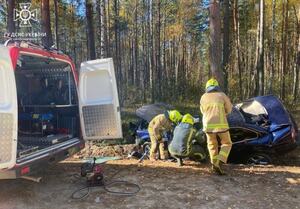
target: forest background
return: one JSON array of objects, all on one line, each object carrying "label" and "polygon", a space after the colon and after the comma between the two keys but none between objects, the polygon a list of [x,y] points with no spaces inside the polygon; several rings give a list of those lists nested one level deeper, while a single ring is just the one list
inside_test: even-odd
[{"label": "forest background", "polygon": [[[190,105],[199,103],[199,99],[204,90],[206,81],[212,76],[217,78],[225,92],[229,94],[234,103],[259,95],[273,94],[279,97],[290,107],[296,107],[300,100],[299,90],[300,48],[300,0],[153,0],[31,0],[0,0],[0,43],[8,39],[3,35],[18,32],[31,32],[38,31],[46,33],[46,37],[34,41],[49,47],[53,45],[71,57],[79,70],[81,62],[88,60],[109,57],[113,57],[116,71],[120,101],[123,106],[156,102],[161,102]],[[37,9],[38,21],[32,23],[32,27],[26,28],[20,27],[14,18],[14,9],[19,8],[19,3],[32,3],[31,8]]]}]

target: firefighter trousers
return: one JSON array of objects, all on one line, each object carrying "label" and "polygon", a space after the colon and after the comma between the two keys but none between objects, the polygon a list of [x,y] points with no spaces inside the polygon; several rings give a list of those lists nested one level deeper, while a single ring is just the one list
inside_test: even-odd
[{"label": "firefighter trousers", "polygon": [[[231,150],[232,144],[230,136],[229,131],[225,131],[227,132],[217,133],[206,133],[207,139],[207,146],[209,151],[211,163],[215,165],[218,165],[219,161],[221,161],[224,163],[226,163]],[[219,149],[218,137],[219,137],[221,145],[220,152]]]},{"label": "firefighter trousers", "polygon": [[168,158],[166,151],[164,142],[163,141],[161,136],[158,137],[154,135],[154,133],[150,130],[148,130],[149,132],[151,143],[150,156],[150,160],[155,160],[156,158],[156,154],[159,149],[160,159],[164,160]]}]

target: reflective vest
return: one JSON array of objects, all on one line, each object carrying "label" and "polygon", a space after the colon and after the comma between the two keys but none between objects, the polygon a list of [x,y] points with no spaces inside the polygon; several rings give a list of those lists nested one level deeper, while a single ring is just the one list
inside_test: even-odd
[{"label": "reflective vest", "polygon": [[152,135],[152,134],[159,139],[162,137],[163,132],[168,131],[170,131],[172,128],[172,122],[164,115],[166,114],[162,114],[158,115],[151,120],[148,127],[149,134]]},{"label": "reflective vest", "polygon": [[226,115],[230,113],[232,109],[232,105],[229,98],[222,92],[209,92],[211,93],[206,93],[201,97],[200,104],[200,110],[203,115],[203,131],[207,132],[208,133],[213,133],[224,132],[228,130],[229,128]]}]

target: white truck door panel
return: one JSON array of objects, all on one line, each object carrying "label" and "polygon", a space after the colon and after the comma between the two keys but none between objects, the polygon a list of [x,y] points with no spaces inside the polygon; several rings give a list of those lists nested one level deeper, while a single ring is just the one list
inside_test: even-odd
[{"label": "white truck door panel", "polygon": [[17,114],[17,98],[15,77],[13,68],[8,48],[0,45],[0,169],[10,168],[14,166],[16,162],[17,148]]},{"label": "white truck door panel", "polygon": [[88,61],[81,64],[79,80],[79,104],[83,136],[84,140],[111,139],[122,138],[122,132],[120,112],[116,80],[112,58],[102,59]]}]

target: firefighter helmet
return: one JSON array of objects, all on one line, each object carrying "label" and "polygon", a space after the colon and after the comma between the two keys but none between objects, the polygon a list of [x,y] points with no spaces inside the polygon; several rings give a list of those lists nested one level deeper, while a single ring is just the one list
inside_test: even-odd
[{"label": "firefighter helmet", "polygon": [[188,114],[185,114],[183,117],[181,122],[183,123],[187,123],[191,125],[195,124],[194,123],[194,117],[193,119],[192,115]]},{"label": "firefighter helmet", "polygon": [[168,111],[169,118],[171,121],[175,123],[179,123],[181,121],[182,117],[182,116],[179,111],[175,110],[170,110],[172,111]]},{"label": "firefighter helmet", "polygon": [[219,84],[217,80],[213,78],[211,78],[211,79],[207,81],[206,85],[206,89],[212,86],[216,87],[220,85]]}]

